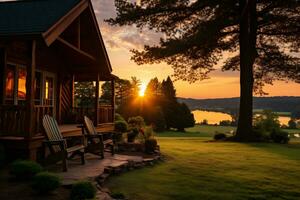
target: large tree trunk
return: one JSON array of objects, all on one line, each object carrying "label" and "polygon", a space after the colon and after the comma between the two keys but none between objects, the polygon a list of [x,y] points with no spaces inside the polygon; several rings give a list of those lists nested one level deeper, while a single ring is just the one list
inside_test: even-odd
[{"label": "large tree trunk", "polygon": [[253,66],[255,61],[256,53],[256,37],[257,27],[256,4],[256,0],[249,0],[248,6],[246,0],[240,0],[240,10],[241,14],[240,29],[239,44],[240,42],[240,104],[239,111],[238,126],[236,136],[236,140],[241,141],[248,141],[254,139],[252,135],[252,128],[253,106],[253,82],[254,84],[253,75]]}]

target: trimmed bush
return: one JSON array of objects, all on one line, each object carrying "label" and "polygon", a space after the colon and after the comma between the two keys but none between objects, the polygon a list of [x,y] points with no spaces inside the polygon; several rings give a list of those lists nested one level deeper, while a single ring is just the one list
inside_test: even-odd
[{"label": "trimmed bush", "polygon": [[47,172],[39,172],[33,179],[32,188],[36,191],[41,194],[47,194],[53,191],[61,186],[61,179],[55,174]]},{"label": "trimmed bush", "polygon": [[281,130],[274,130],[271,134],[271,139],[276,143],[281,143],[285,144],[289,142],[290,138],[289,137],[289,133],[286,132]]},{"label": "trimmed bush", "polygon": [[157,140],[152,138],[153,139],[147,139],[145,142],[145,149],[146,153],[152,153],[154,152],[156,147],[157,147]]},{"label": "trimmed bush", "polygon": [[225,135],[227,134],[221,133],[216,133],[214,136],[214,140],[225,140],[227,136]]},{"label": "trimmed bush", "polygon": [[43,171],[43,168],[37,163],[32,161],[26,160],[20,160],[13,162],[11,165],[10,173],[18,179],[23,180],[29,179],[31,178],[38,173]]},{"label": "trimmed bush", "polygon": [[145,122],[143,118],[144,117],[139,116],[135,116],[137,117],[130,117],[128,120],[129,128],[132,129],[136,128],[139,129],[143,128],[145,126]]},{"label": "trimmed bush", "polygon": [[116,113],[115,116],[115,121],[125,121],[125,120],[120,114]]},{"label": "trimmed bush", "polygon": [[128,130],[128,126],[127,122],[122,120],[123,121],[116,121],[115,124],[115,130],[122,133],[126,132]]},{"label": "trimmed bush", "polygon": [[82,181],[75,183],[72,187],[71,194],[70,198],[72,199],[70,200],[80,200],[91,199],[95,198],[96,194],[96,188],[91,182],[87,181]]},{"label": "trimmed bush", "polygon": [[117,192],[113,192],[110,196],[115,199],[126,199],[125,195],[123,193]]}]

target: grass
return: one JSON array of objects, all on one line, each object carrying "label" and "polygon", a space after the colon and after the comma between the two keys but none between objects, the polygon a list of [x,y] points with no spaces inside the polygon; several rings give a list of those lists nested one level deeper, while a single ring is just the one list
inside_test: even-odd
[{"label": "grass", "polygon": [[225,142],[221,143],[217,142],[206,142],[215,131],[229,130],[222,127],[206,126],[198,126],[194,128],[189,129],[187,133],[167,132],[158,135],[159,144],[163,153],[166,157],[166,161],[151,168],[146,168],[126,173],[111,179],[108,183],[108,187],[114,192],[120,192],[130,199],[156,200],[209,199],[299,199],[300,195],[300,142],[294,141],[288,145],[282,145],[266,143],[258,144],[248,144]]}]

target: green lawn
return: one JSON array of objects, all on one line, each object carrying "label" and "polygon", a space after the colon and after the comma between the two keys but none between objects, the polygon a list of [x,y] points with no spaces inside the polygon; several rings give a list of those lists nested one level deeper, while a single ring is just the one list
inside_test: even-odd
[{"label": "green lawn", "polygon": [[[144,200],[168,200],[218,199],[300,199],[300,143],[293,141],[290,145],[267,144],[246,144],[226,142],[206,142],[215,131],[225,130],[221,127],[213,127],[209,126],[199,127],[199,126],[189,130],[197,133],[185,133],[171,132],[159,134],[158,138],[161,150],[166,157],[166,161],[155,166],[130,172],[111,178],[107,186],[114,192],[120,192],[126,195],[129,199]],[[230,127],[226,127],[225,131],[230,131]]]}]

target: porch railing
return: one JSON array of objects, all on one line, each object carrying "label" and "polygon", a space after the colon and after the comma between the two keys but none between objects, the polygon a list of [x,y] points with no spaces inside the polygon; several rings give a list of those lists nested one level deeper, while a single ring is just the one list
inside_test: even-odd
[{"label": "porch railing", "polygon": [[[103,123],[111,123],[115,120],[113,119],[114,113],[114,109],[112,105],[100,105],[97,112],[98,112],[98,124]],[[94,121],[95,119],[95,108],[79,107],[76,107],[72,108],[73,117],[75,122],[80,123],[82,122],[84,116],[87,116]]]},{"label": "porch railing", "polygon": [[99,120],[98,124],[103,123],[110,123],[114,122],[114,109],[112,105],[100,105],[98,109],[98,112]]},{"label": "porch railing", "polygon": [[25,127],[27,122],[26,117],[26,110],[25,106],[7,105],[0,105],[0,135],[19,136],[24,136],[25,132]]},{"label": "porch railing", "polygon": [[36,104],[34,108],[35,110],[35,133],[42,133],[43,131],[42,120],[44,116],[44,115],[49,114],[47,115],[53,116],[54,114],[54,110],[53,106],[37,105]]}]

